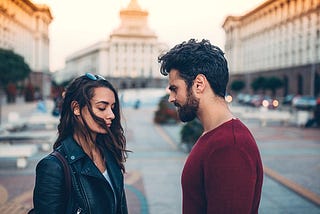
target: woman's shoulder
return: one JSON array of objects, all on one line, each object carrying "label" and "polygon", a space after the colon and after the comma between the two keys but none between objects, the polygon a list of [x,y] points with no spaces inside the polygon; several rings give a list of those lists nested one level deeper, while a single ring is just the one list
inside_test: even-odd
[{"label": "woman's shoulder", "polygon": [[41,159],[38,163],[36,169],[39,170],[57,171],[61,171],[62,169],[62,165],[58,159],[57,157],[56,157],[51,153]]}]

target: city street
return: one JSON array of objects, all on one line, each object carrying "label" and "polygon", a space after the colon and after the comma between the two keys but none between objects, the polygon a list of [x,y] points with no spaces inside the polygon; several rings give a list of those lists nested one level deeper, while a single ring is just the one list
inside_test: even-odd
[{"label": "city street", "polygon": [[[141,107],[137,109],[128,106],[123,109],[124,127],[127,138],[128,149],[132,151],[129,155],[126,165],[126,172],[125,179],[128,205],[130,214],[166,214],[181,213],[181,197],[180,176],[187,154],[180,143],[179,136],[180,129],[182,124],[161,126],[153,124],[153,115],[157,104],[144,106],[142,101]],[[308,213],[312,214],[320,213],[320,130],[316,128],[307,129],[273,122],[262,126],[259,120],[252,118],[244,118],[243,122],[249,127],[256,139],[261,152],[264,165],[265,173],[261,203],[259,213]],[[0,213],[13,214],[25,213],[32,205],[32,192],[34,184],[34,176],[36,163],[49,152],[40,150],[29,158],[27,167],[23,169],[17,169],[14,160],[6,158],[1,158],[0,171]],[[15,105],[2,105],[2,121],[7,121],[8,112],[17,111],[24,118],[36,109],[36,103],[26,104],[22,102]]]},{"label": "city street", "polygon": [[[69,133],[70,126],[76,126],[75,137],[93,161],[79,173],[91,171],[96,165],[106,178],[105,182],[117,180],[114,175],[109,177],[111,162],[109,156],[92,145],[93,136],[77,136],[77,133],[96,133],[103,121],[110,127],[118,126],[119,120],[109,121],[114,117],[119,117],[118,106],[120,106],[122,123],[129,156],[124,164],[124,187],[129,214],[182,214],[181,172],[194,144],[181,141],[195,141],[195,136],[201,136],[201,125],[178,122],[175,106],[185,107],[185,117],[192,116],[189,110],[198,105],[197,115],[200,117],[207,131],[227,118],[237,118],[247,126],[257,143],[263,164],[263,177],[259,214],[320,214],[320,0],[245,0],[245,1],[143,1],[143,0],[105,1],[0,0],[0,214],[25,214],[33,208],[33,191],[35,186],[36,164],[53,151],[54,142],[57,140],[57,130],[63,99],[68,100],[68,90],[76,93],[71,93],[71,106],[80,123],[91,130],[79,130],[75,124],[69,124],[68,118],[59,126]],[[220,148],[223,154],[232,154],[221,165],[215,160],[204,161],[202,165],[212,167],[214,173],[204,173],[204,180],[223,180],[226,184],[218,185],[224,194],[215,193],[215,198],[224,200],[224,196],[237,195],[240,198],[256,192],[236,184],[233,181],[243,182],[247,169],[242,162],[249,163],[247,153],[227,152]],[[81,192],[73,200],[78,212],[86,212],[82,210],[83,203],[78,199],[86,193],[75,169],[71,194]],[[118,96],[111,96],[112,92],[99,83],[107,79],[117,89]],[[109,186],[108,199],[112,199],[112,195],[120,196],[118,185]],[[124,200],[114,196],[114,204],[108,208],[116,210]],[[215,96],[224,97],[230,108],[232,116]],[[89,101],[95,108],[82,107],[82,100],[72,100],[80,94],[87,105]],[[231,138],[235,129],[224,132],[220,139]],[[201,148],[206,154],[200,157],[216,155],[212,148],[208,151]],[[112,145],[107,148],[123,146],[123,142],[114,143],[111,135]],[[71,161],[81,164],[75,155],[68,155]],[[96,199],[88,209],[102,205]],[[211,184],[202,181],[208,194]],[[41,195],[52,207],[48,194]],[[230,185],[238,188],[229,195]],[[191,104],[186,106],[180,103],[185,99]],[[214,202],[206,199],[205,204],[211,206]],[[245,139],[246,133],[239,133],[240,138]],[[199,173],[193,173],[194,183]],[[163,101],[170,99],[175,105]],[[238,148],[238,138],[233,139]],[[256,149],[248,151],[257,155]],[[227,204],[235,204],[233,198]],[[226,182],[224,176],[233,182]],[[91,198],[89,194],[81,198]]]}]

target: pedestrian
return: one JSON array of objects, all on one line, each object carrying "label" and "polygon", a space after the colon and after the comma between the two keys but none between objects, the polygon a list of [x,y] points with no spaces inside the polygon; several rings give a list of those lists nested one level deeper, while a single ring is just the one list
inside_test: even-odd
[{"label": "pedestrian", "polygon": [[63,97],[60,120],[58,127],[58,137],[54,144],[53,148],[65,157],[71,176],[71,190],[70,195],[67,191],[67,187],[65,175],[62,162],[55,156],[51,154],[45,157],[37,164],[35,185],[33,199],[35,213],[56,214],[66,213],[123,214],[128,212],[124,187],[124,179],[123,174],[125,171],[124,163],[127,157],[126,141],[121,123],[119,100],[117,92],[110,82],[98,75],[94,75],[90,73],[86,74],[74,79],[67,87]]},{"label": "pedestrian", "polygon": [[198,41],[194,39],[177,45],[163,55],[159,56],[158,60],[161,65],[160,70],[161,74],[169,77],[169,101],[177,107],[180,120],[187,123],[197,117],[203,126],[204,131],[190,152],[184,166],[181,177],[183,200],[183,214],[235,213],[239,214],[246,213],[258,213],[263,179],[263,169],[260,154],[254,138],[246,126],[232,114],[224,98],[229,77],[227,62],[222,51],[207,40]]}]

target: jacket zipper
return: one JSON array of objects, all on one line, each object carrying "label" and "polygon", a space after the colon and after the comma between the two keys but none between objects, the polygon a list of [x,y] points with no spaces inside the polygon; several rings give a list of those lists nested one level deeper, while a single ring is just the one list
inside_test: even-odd
[{"label": "jacket zipper", "polygon": [[82,209],[80,208],[78,208],[76,214],[80,214],[82,211]]}]

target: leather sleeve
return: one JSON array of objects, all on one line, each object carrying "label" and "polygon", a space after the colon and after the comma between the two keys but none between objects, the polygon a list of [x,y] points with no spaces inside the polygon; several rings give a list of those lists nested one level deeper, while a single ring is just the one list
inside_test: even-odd
[{"label": "leather sleeve", "polygon": [[36,175],[34,193],[33,201],[34,205],[35,213],[40,214],[59,214],[64,213],[67,205],[66,192],[64,173],[62,165],[56,157],[50,155],[45,158],[41,160],[38,164],[36,168]]},{"label": "leather sleeve", "polygon": [[126,194],[124,189],[123,189],[121,201],[121,213],[124,214],[128,214],[127,203],[126,198]]}]

